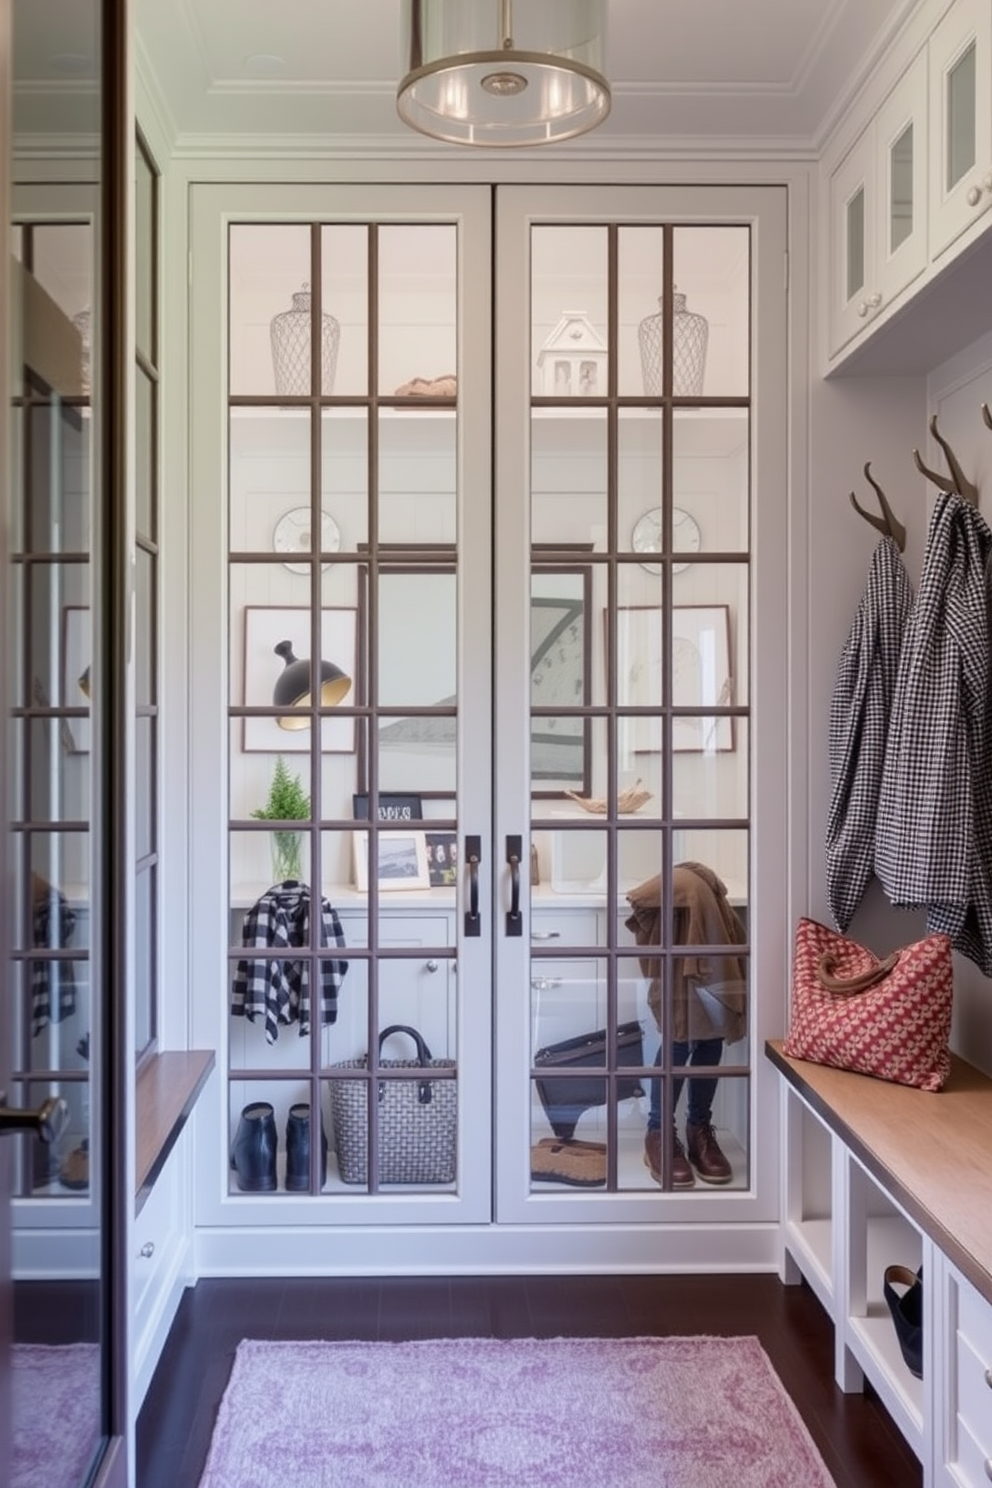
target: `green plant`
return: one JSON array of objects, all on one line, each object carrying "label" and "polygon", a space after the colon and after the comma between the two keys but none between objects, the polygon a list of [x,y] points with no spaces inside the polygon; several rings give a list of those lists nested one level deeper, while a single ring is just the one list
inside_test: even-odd
[{"label": "green plant", "polygon": [[[251,814],[254,819],[278,821],[304,821],[310,818],[310,799],[304,790],[298,773],[292,775],[283,758],[279,755],[275,765],[265,806],[255,809]],[[278,881],[302,879],[301,833],[293,830],[275,830],[272,835],[273,876]]]}]

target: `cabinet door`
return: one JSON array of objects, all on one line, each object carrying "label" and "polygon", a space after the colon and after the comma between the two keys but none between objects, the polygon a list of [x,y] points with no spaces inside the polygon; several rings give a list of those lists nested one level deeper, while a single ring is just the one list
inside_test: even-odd
[{"label": "cabinet door", "polygon": [[932,35],[929,48],[930,66],[931,144],[930,188],[931,258],[936,259],[992,205],[992,6],[988,0],[958,0]]},{"label": "cabinet door", "polygon": [[[497,197],[497,273],[496,716],[499,721],[496,789],[497,1218],[510,1223],[654,1219],[698,1202],[712,1219],[748,1194],[774,1206],[773,1152],[756,1155],[750,1133],[771,1127],[760,1119],[750,1040],[760,1025],[745,915],[759,850],[750,803],[753,632],[760,603],[752,541],[775,502],[758,513],[751,490],[773,491],[783,417],[780,196],[748,191],[502,188]],[[711,1130],[725,1164],[718,1172],[678,1169],[676,1139],[699,1157],[688,1130]],[[689,880],[702,882],[726,915],[720,924],[690,919],[682,894]]]},{"label": "cabinet door", "polygon": [[927,53],[921,52],[879,111],[873,127],[878,171],[877,288],[881,295],[882,310],[923,271],[927,263]]},{"label": "cabinet door", "polygon": [[906,72],[830,180],[831,280],[831,349],[834,353],[867,327],[923,271],[927,262],[926,166],[927,154],[927,59],[924,51]]},{"label": "cabinet door", "polygon": [[878,253],[876,244],[879,216],[873,127],[868,127],[830,179],[830,256],[831,350],[835,352],[865,328],[882,304],[882,293],[875,279]]}]

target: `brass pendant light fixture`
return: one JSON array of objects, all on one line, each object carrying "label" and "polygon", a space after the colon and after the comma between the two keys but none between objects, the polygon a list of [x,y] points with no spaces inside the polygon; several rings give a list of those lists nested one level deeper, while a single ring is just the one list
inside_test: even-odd
[{"label": "brass pendant light fixture", "polygon": [[403,0],[404,29],[403,44],[407,71],[398,88],[397,107],[401,118],[414,129],[439,140],[473,146],[524,147],[567,140],[598,126],[608,115],[611,104],[610,88],[602,71],[605,47],[605,0],[520,0],[515,7],[512,0]]}]

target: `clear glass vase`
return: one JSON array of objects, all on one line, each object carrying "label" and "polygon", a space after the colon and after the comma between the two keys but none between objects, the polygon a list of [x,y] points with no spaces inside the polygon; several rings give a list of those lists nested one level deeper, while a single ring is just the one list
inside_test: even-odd
[{"label": "clear glass vase", "polygon": [[302,847],[302,834],[294,831],[275,831],[272,835],[271,843],[273,883],[280,883],[288,881],[303,881]]}]

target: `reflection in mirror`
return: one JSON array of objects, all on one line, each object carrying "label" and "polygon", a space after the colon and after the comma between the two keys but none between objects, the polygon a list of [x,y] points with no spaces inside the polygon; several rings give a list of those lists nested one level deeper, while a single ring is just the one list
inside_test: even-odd
[{"label": "reflection in mirror", "polygon": [[4,451],[5,524],[13,537],[3,591],[16,665],[5,707],[11,708],[10,813],[14,825],[11,860],[18,889],[13,910],[1,1044],[12,1056],[11,1104],[34,1108],[49,1095],[67,1102],[68,1125],[50,1146],[27,1136],[19,1141],[16,1206],[0,1213],[0,1224],[11,1224],[13,1292],[13,1482],[28,1488],[75,1487],[89,1481],[108,1428],[109,1404],[103,1394],[108,1296],[102,1271],[106,1182],[98,1143],[103,1009],[91,984],[91,841],[89,828],[95,760],[89,707],[93,693],[90,557],[101,388],[101,321],[93,247],[100,233],[102,8],[97,0],[34,0],[13,7],[13,131],[2,140],[15,185],[11,194],[13,267],[2,323],[11,392],[9,450]]}]

